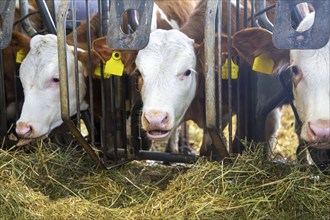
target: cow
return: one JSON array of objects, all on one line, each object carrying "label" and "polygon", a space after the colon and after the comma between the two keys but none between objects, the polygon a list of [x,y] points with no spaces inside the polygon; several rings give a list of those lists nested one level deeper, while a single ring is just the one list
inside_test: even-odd
[{"label": "cow", "polygon": [[[255,57],[264,54],[274,61],[273,74],[277,74],[280,70],[289,65],[293,74],[292,81],[295,104],[299,117],[302,123],[301,131],[299,135],[301,140],[308,143],[316,148],[320,148],[329,145],[330,139],[330,70],[329,66],[330,60],[330,45],[329,41],[324,47],[317,49],[299,50],[293,49],[289,50],[283,49],[277,49],[272,42],[272,33],[264,29],[258,28],[249,28],[236,33],[233,38],[233,45],[241,56],[252,66]],[[312,12],[304,18],[296,30],[301,31],[309,29],[313,24],[315,12]]]},{"label": "cow", "polygon": [[[24,53],[26,48],[20,47],[13,47],[9,46],[5,48],[2,51],[4,59],[3,66],[5,86],[5,98],[7,118],[8,123],[12,123],[15,119],[17,110],[15,105],[16,97],[16,93],[15,89],[16,87],[15,83],[16,73],[16,66],[15,62],[16,58],[16,54],[23,48]],[[40,13],[35,13],[39,11],[35,0],[28,0],[28,12],[32,15],[29,18],[32,28],[36,30],[41,30],[44,28],[42,20]],[[17,1],[15,9],[14,18],[14,31],[19,31],[21,29],[19,25],[20,24],[19,19],[21,18],[20,9]],[[26,42],[28,39],[24,36],[20,38],[20,41]],[[18,98],[18,102],[22,101],[20,95]],[[13,32],[14,36],[17,33]]]},{"label": "cow", "polygon": [[[57,49],[57,38],[53,35],[45,35],[43,36],[36,36],[32,38],[28,47],[29,51],[20,68],[20,77],[24,90],[24,102],[21,115],[16,124],[16,133],[24,140],[33,140],[42,138],[49,134],[50,131],[62,123],[60,111],[59,79]],[[75,103],[79,102],[81,110],[87,109],[88,105],[84,98],[86,93],[86,84],[85,79],[88,74],[86,67],[86,52],[87,39],[85,34],[88,26],[84,23],[76,29],[78,42],[79,79],[80,94],[79,101],[75,97],[74,60],[73,56],[72,35],[67,36],[67,52],[69,80],[69,85],[70,115],[74,115],[76,111]],[[186,21],[189,11],[191,12],[197,1],[193,0],[191,1],[170,1],[166,3],[161,1],[156,1],[157,6],[159,2],[159,7],[154,7],[154,13],[157,17],[156,27],[161,28],[163,24],[166,29],[173,24],[181,24]],[[99,24],[97,15],[92,18],[90,23],[91,29],[92,40],[98,36]],[[174,11],[164,11],[163,8],[166,9],[165,4]],[[12,44],[17,44],[21,43],[14,38]]]},{"label": "cow", "polygon": [[[206,1],[201,1],[189,18],[188,22],[180,28],[180,31],[174,30],[162,31],[164,30],[157,30],[150,35],[150,41],[146,48],[139,51],[121,51],[126,70],[132,73],[137,72],[139,79],[139,89],[143,103],[143,107],[141,119],[142,128],[147,131],[147,136],[153,140],[162,140],[170,137],[176,127],[186,120],[193,120],[202,128],[206,129],[205,112],[205,102],[204,85],[205,81],[204,70],[205,57],[204,56],[204,32],[199,28],[205,26],[205,21]],[[222,38],[221,42],[222,53],[221,57],[215,59],[224,64],[228,49],[227,42],[227,21],[227,1],[223,1],[222,35],[218,36]],[[270,140],[276,130],[279,126],[279,110],[275,109],[269,116],[266,123],[265,140]],[[109,48],[105,43],[105,39],[99,39],[93,42],[93,48],[104,61],[110,58],[113,50]],[[223,110],[222,125],[224,129],[229,120],[228,115],[228,97],[226,93],[221,94],[224,103]],[[232,21],[231,32],[236,33],[236,1],[231,1]],[[236,86],[235,81],[233,84],[233,97],[238,97]],[[237,110],[236,102],[232,102],[233,114]],[[222,91],[227,92],[227,83],[225,79],[223,83],[224,88]],[[243,6],[239,5],[240,13],[240,17],[243,18]],[[243,28],[243,19],[241,19],[240,28]],[[237,55],[233,49],[233,58]],[[205,147],[206,140],[203,145]]]},{"label": "cow", "polygon": [[[204,34],[200,27],[205,27],[205,14],[207,1],[201,1],[189,18],[188,22],[178,30],[157,30],[151,33],[148,45],[143,49],[139,51],[121,51],[123,63],[125,64],[126,72],[138,74],[138,85],[143,104],[141,119],[141,124],[148,137],[153,140],[161,140],[168,139],[178,126],[183,122],[188,120],[192,120],[197,123],[199,127],[206,128],[205,113],[205,102],[204,85],[205,81],[204,70]],[[113,51],[106,44],[104,39],[99,39],[93,42],[93,48],[102,59],[104,61],[109,59]],[[222,37],[222,49],[223,55],[228,51],[226,34],[217,37]],[[235,18],[233,18],[232,31],[235,32],[236,28]],[[223,127],[228,123],[228,117],[223,117]],[[232,13],[235,14],[236,8],[236,4],[232,3]],[[225,56],[220,57],[223,65],[225,61]],[[227,96],[223,94],[224,102],[228,101]],[[227,27],[224,24],[222,32],[226,32]],[[223,1],[225,7],[228,1]],[[240,7],[241,14],[243,12],[242,6]],[[222,23],[226,23],[225,18]],[[228,108],[223,111],[228,112]]]}]

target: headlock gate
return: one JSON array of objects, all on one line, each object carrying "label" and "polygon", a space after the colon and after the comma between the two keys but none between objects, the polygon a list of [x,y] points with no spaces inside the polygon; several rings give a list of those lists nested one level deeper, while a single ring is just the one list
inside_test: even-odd
[{"label": "headlock gate", "polygon": [[[32,12],[28,10],[32,1],[18,0],[20,8],[14,6],[15,1],[0,1],[0,46],[1,50],[0,59],[2,65],[0,73],[0,135],[3,146],[10,146],[16,143],[10,136],[16,135],[15,124],[21,113],[23,99],[23,91],[17,76],[19,63],[8,75],[5,63],[10,59],[17,59],[10,53],[10,58],[5,51],[9,46],[14,47],[10,42],[14,24],[21,27],[19,31],[34,38],[37,34],[51,33],[57,35],[58,65],[60,94],[60,112],[66,132],[71,134],[86,151],[96,164],[103,168],[112,168],[133,160],[157,160],[169,162],[179,162],[194,163],[200,155],[165,152],[153,152],[149,150],[151,143],[141,125],[141,114],[143,102],[136,88],[138,75],[126,72],[121,76],[105,74],[104,69],[108,64],[104,60],[98,65],[93,60],[96,55],[94,49],[95,40],[105,37],[106,45],[112,49],[112,59],[125,56],[124,51],[139,51],[147,46],[152,29],[156,1],[150,0],[113,0],[59,1],[55,0],[35,1],[37,8]],[[230,162],[229,155],[240,153],[244,150],[243,140],[265,143],[269,145],[266,130],[267,117],[278,107],[284,104],[291,104],[298,122],[299,117],[294,106],[291,81],[292,69],[281,69],[279,76],[264,74],[246,64],[233,47],[232,37],[235,33],[248,27],[264,28],[273,33],[273,43],[277,48],[288,49],[315,49],[323,47],[329,41],[330,31],[329,19],[330,9],[330,1],[318,0],[230,0],[196,0],[196,11],[200,7],[204,10],[203,26],[197,27],[202,34],[204,50],[203,71],[205,84],[205,128],[212,140],[206,155],[212,159],[225,159]],[[80,100],[81,92],[80,64],[82,52],[86,58],[83,64],[87,71],[85,80],[87,93],[84,98],[89,104],[88,109],[81,107],[81,102],[75,101],[74,110],[70,99]],[[301,3],[309,3],[309,11],[315,11],[315,19],[312,27],[304,32],[294,30],[305,16]],[[314,151],[313,159],[319,163],[328,163],[330,159],[329,150]],[[43,29],[36,30],[29,20],[40,12]],[[63,143],[63,129],[56,133],[57,128],[48,135]],[[222,131],[228,123],[229,137],[227,141]],[[70,81],[73,64],[75,82]],[[19,10],[20,18],[14,18],[15,10]],[[231,119],[235,114],[238,120],[234,125]],[[85,25],[83,35],[77,29]],[[269,154],[269,146],[265,146],[265,154]],[[85,48],[79,47],[83,39]],[[94,72],[95,68],[99,70],[98,77]],[[35,128],[29,127],[31,133]],[[237,129],[233,135],[233,127]],[[73,54],[73,59],[67,58]],[[74,90],[75,96],[70,95]]]}]

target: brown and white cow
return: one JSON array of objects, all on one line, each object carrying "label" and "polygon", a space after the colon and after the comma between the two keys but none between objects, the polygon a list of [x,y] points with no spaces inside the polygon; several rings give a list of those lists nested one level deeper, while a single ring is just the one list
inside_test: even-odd
[{"label": "brown and white cow", "polygon": [[[287,64],[291,64],[294,75],[292,80],[295,103],[300,119],[303,123],[300,135],[301,140],[311,143],[330,143],[330,65],[330,43],[320,49],[298,50],[291,50],[277,49],[272,42],[272,34],[264,29],[256,28],[251,28],[239,32],[234,35],[233,42],[234,47],[238,50],[240,55],[244,58],[252,65],[255,57],[266,53],[275,63],[272,73],[276,74],[281,67]],[[314,13],[310,13],[301,23],[297,29],[298,31],[307,30],[312,26],[314,19]]]},{"label": "brown and white cow", "polygon": [[[53,35],[46,35],[44,36],[36,36],[31,39],[30,46],[30,50],[20,67],[20,76],[24,91],[25,98],[20,119],[17,121],[16,132],[23,138],[33,139],[40,138],[48,134],[54,128],[62,124],[60,107],[59,80],[57,46],[57,37]],[[75,115],[76,111],[75,105],[78,101],[82,110],[87,109],[89,105],[83,100],[86,92],[86,85],[84,79],[87,75],[87,71],[82,61],[86,61],[85,51],[80,50],[78,54],[80,79],[79,81],[80,93],[80,98],[76,101],[75,94],[75,88],[73,46],[67,45],[68,72],[69,74],[69,95],[71,115]],[[180,24],[186,21],[189,11],[191,12],[197,1],[193,0],[191,1],[169,1],[165,2],[159,1],[160,5],[155,7],[157,18],[157,29],[166,23],[166,29],[175,21]],[[85,34],[87,30],[86,25],[82,25],[77,29],[78,37],[78,47],[84,49],[87,41]],[[92,35],[92,39],[96,38],[98,31],[98,16],[94,16],[91,21]],[[162,5],[170,5],[174,12],[172,15],[167,11],[161,10]],[[72,37],[68,35],[68,43],[72,43]],[[166,17],[164,15],[171,15]],[[181,18],[178,20],[174,19]]]},{"label": "brown and white cow", "polygon": [[[202,43],[204,39],[204,32],[206,1],[201,1],[187,23],[179,30],[157,30],[151,33],[148,45],[143,49],[139,51],[122,51],[122,56],[127,72],[134,72],[135,68],[139,75],[139,89],[143,102],[142,117],[141,115],[142,128],[147,132],[147,136],[153,140],[161,140],[169,138],[178,126],[184,121],[189,120],[193,120],[202,128],[206,128],[205,120],[204,67],[204,44]],[[105,43],[105,39],[99,39],[93,42],[93,47],[104,60],[108,60],[111,56],[112,51]],[[228,51],[227,44],[227,37],[224,33],[222,36],[222,51],[224,54]],[[235,4],[232,4],[232,14],[236,12]],[[235,22],[234,18],[232,28],[234,33],[236,27]],[[228,118],[224,117],[223,126],[227,123]],[[226,19],[222,19],[223,23],[226,23]],[[222,1],[225,6],[227,1]],[[225,25],[223,31],[226,32],[226,27]],[[225,59],[220,60],[223,64]],[[228,98],[224,94],[223,98]]]},{"label": "brown and white cow", "polygon": [[[16,65],[15,61],[17,52],[22,49],[26,53],[28,50],[28,48],[21,47],[25,45],[30,41],[27,37],[23,36],[22,37],[18,37],[20,42],[23,44],[18,44],[15,46],[9,46],[3,49],[2,53],[4,58],[3,66],[5,85],[5,100],[6,106],[7,120],[10,122],[14,120],[16,116],[16,112],[17,110],[15,104],[16,97],[15,96],[16,92],[15,90],[16,86],[15,84],[16,72],[15,74],[16,69]],[[42,20],[40,13],[36,13],[29,16],[29,20],[32,28],[38,31],[44,28]],[[37,12],[38,10],[37,4],[35,0],[28,0],[28,12],[31,13]],[[14,18],[14,22],[16,22],[21,18],[20,9],[17,1],[15,9]],[[19,21],[14,27],[14,31],[18,31],[21,29]],[[14,32],[13,35],[14,35],[18,32]],[[14,36],[15,39],[18,36]],[[21,100],[17,100],[20,102]]]}]

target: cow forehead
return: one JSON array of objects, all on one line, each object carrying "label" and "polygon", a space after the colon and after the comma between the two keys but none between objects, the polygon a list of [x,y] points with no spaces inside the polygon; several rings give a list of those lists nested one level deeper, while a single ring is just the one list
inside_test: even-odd
[{"label": "cow forehead", "polygon": [[317,80],[318,79],[326,80],[327,78],[329,81],[330,75],[330,69],[329,65],[330,61],[330,40],[329,38],[329,42],[322,48],[314,50],[291,50],[290,53],[291,64],[299,67],[301,70],[305,78],[313,80],[313,78]]},{"label": "cow forehead", "polygon": [[[324,80],[329,80],[330,76],[330,69],[329,65],[330,61],[330,37],[329,42],[322,48],[318,49],[298,50],[291,50],[290,53],[291,64],[298,66],[301,70],[303,74],[305,79],[309,79],[311,82],[315,81],[319,81],[319,79]],[[307,30],[312,27],[314,20],[315,12],[310,13],[301,23],[297,29],[299,31]]]},{"label": "cow forehead", "polygon": [[171,71],[175,73],[179,72],[184,71],[188,68],[194,69],[196,64],[196,57],[194,51],[193,40],[191,39],[181,32],[176,30],[160,30],[160,29],[151,33],[149,42],[146,48],[140,50],[137,56],[136,60],[136,64],[138,68],[142,74],[162,72],[166,72]]},{"label": "cow forehead", "polygon": [[28,85],[34,83],[39,83],[42,85],[44,81],[53,76],[58,75],[58,57],[57,36],[50,34],[46,35],[38,35],[32,38],[30,44],[30,50],[26,57],[23,61],[20,70],[20,76],[22,83]]}]

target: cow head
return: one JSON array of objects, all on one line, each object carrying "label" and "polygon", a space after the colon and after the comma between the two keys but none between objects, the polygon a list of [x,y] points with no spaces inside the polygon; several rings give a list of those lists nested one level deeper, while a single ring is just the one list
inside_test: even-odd
[{"label": "cow head", "polygon": [[[141,119],[143,129],[146,130],[149,138],[155,140],[161,140],[169,137],[172,131],[183,121],[189,119],[193,119],[191,115],[196,113],[192,108],[192,104],[196,99],[197,86],[205,83],[199,80],[202,76],[204,57],[204,49],[203,45],[195,45],[194,41],[178,30],[161,30],[159,29],[151,33],[148,45],[143,49],[139,51],[122,51],[122,60],[125,66],[127,72],[132,73],[134,72],[138,74],[138,85],[143,104]],[[93,42],[93,49],[97,51],[100,56],[103,60],[108,60],[111,56],[112,51],[105,43],[105,39],[101,39]],[[203,118],[204,111],[200,105],[197,111],[200,112],[199,118]],[[203,96],[204,92],[203,87],[199,93]],[[226,38],[223,38],[223,42],[226,43]]]},{"label": "cow head", "polygon": [[[40,138],[48,134],[54,128],[62,124],[60,104],[60,90],[59,79],[58,56],[57,36],[53,35],[37,35],[31,39],[29,46],[26,44],[24,48],[29,47],[29,52],[21,64],[19,76],[24,90],[24,102],[21,114],[16,126],[16,131],[18,135],[25,139],[32,139]],[[76,100],[75,86],[76,82],[75,77],[73,46],[67,46],[69,101],[70,113],[73,116],[76,112],[76,103],[79,102],[81,110],[86,110],[88,106],[84,99],[86,91],[85,77],[87,73],[81,61],[78,62],[79,76],[79,85],[80,95],[79,100]],[[12,42],[15,44],[15,37]]]},{"label": "cow head", "polygon": [[[235,34],[233,38],[233,46],[239,51],[240,55],[248,61],[252,65],[254,58],[262,54],[267,54],[275,63],[273,72],[276,73],[284,64],[291,64],[294,75],[293,78],[293,91],[295,100],[295,104],[300,118],[303,124],[301,131],[300,138],[309,143],[326,143],[330,142],[330,65],[330,47],[329,42],[324,48],[313,50],[283,50],[275,48],[272,42],[272,34],[264,29],[256,28],[252,28],[243,30]],[[298,31],[305,30],[311,27],[314,19],[314,13],[312,13],[304,19],[298,28]]]},{"label": "cow head", "polygon": [[[194,48],[194,41],[181,32],[176,30],[169,30],[167,31],[159,29],[151,33],[148,45],[143,49],[139,51],[122,51],[122,58],[126,72],[132,73],[135,66],[139,76],[139,88],[143,103],[143,107],[141,119],[142,123],[142,128],[147,131],[148,137],[152,139],[164,139],[169,137],[173,129],[179,125],[195,95],[197,74],[195,69],[196,65],[196,58]],[[95,49],[103,60],[109,59],[113,51],[107,47],[104,40],[98,40],[93,42],[93,49]]]}]

